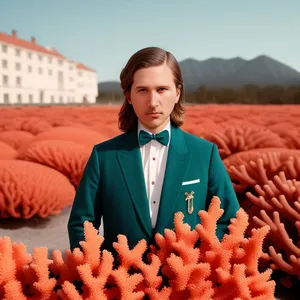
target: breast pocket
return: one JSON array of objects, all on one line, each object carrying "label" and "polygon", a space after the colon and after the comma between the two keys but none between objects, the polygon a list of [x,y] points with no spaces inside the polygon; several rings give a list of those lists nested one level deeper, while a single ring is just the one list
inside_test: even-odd
[{"label": "breast pocket", "polygon": [[191,185],[195,184],[200,183],[200,179],[193,179],[195,180],[186,181],[182,182],[183,187],[184,186]]}]

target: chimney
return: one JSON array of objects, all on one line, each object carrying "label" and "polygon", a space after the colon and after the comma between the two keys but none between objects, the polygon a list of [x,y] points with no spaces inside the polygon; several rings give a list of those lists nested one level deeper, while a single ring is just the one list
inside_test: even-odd
[{"label": "chimney", "polygon": [[31,42],[35,44],[36,42],[36,38],[35,37],[31,37]]},{"label": "chimney", "polygon": [[16,30],[12,30],[12,35],[15,39],[17,36],[17,31]]}]

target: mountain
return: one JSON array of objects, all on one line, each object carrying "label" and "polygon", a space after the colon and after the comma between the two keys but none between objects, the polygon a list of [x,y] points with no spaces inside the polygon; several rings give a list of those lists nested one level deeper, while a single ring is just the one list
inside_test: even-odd
[{"label": "mountain", "polygon": [[121,93],[122,91],[119,81],[106,81],[102,82],[99,82],[98,84],[98,88],[99,92],[108,93],[114,92]]},{"label": "mountain", "polygon": [[[250,60],[246,60],[240,57],[236,57],[229,59],[217,58],[213,57],[202,61],[191,58],[188,58],[179,62],[186,91],[194,91],[204,85],[210,88],[240,88],[248,84],[253,84],[261,86],[276,85],[283,85],[300,84],[300,72],[297,71],[289,66],[266,55],[260,55]],[[117,91],[117,92],[121,91],[120,84],[118,81],[111,81],[109,82],[103,82],[99,83],[99,91],[105,91],[110,92]]]},{"label": "mountain", "polygon": [[249,83],[263,86],[270,85],[283,85],[300,84],[300,73],[292,68],[270,57],[263,55],[261,55],[243,65],[231,78],[231,85],[234,87],[239,87]]},{"label": "mountain", "polygon": [[243,67],[246,62],[247,61],[243,59],[238,57],[236,58],[228,59],[216,58],[212,58],[202,61],[195,60],[190,58],[179,62],[186,90],[193,90],[197,89],[201,85],[205,85],[214,87],[223,84],[229,77],[234,75],[239,69]]}]

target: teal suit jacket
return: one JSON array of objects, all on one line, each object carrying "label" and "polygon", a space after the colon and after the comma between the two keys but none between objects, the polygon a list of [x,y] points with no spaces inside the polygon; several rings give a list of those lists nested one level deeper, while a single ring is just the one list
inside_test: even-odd
[{"label": "teal suit jacket", "polygon": [[[122,234],[127,236],[129,247],[134,247],[140,239],[144,239],[149,243],[153,242],[153,237],[156,232],[163,234],[165,228],[173,229],[173,222],[174,214],[179,211],[183,212],[185,216],[184,221],[188,223],[192,229],[200,222],[198,211],[207,209],[211,199],[215,195],[221,199],[221,206],[225,211],[218,223],[217,230],[217,235],[220,240],[226,231],[231,219],[236,216],[236,212],[240,207],[229,176],[219,155],[217,147],[214,143],[192,135],[171,124],[171,137],[164,180],[156,226],[152,229],[149,207],[149,202],[147,198],[141,155],[136,130],[129,131],[111,139],[94,146],[82,176],[81,181],[77,189],[68,223],[68,231],[71,251],[76,247],[82,248],[78,243],[84,240],[83,224],[86,220],[92,222],[95,228],[99,228],[102,215],[103,216],[104,238],[103,249],[115,252],[111,244],[117,240],[117,235]],[[194,191],[194,210],[192,214],[188,214],[184,193]],[[196,180],[195,184],[182,185],[183,182]]]}]

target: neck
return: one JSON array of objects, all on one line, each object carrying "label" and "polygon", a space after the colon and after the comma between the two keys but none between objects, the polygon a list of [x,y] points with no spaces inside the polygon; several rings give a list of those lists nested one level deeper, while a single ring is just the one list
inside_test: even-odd
[{"label": "neck", "polygon": [[141,123],[147,131],[152,132],[150,133],[155,134],[161,132],[166,126],[170,120],[171,119],[167,119],[164,123],[157,127],[153,128],[151,128],[147,126],[141,122]]}]

